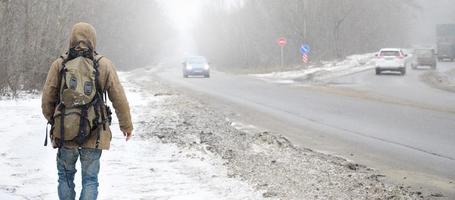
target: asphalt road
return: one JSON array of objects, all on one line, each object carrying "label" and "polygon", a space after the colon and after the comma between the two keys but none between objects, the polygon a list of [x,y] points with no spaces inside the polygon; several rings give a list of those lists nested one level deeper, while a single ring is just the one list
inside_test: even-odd
[{"label": "asphalt road", "polygon": [[[183,78],[179,66],[173,67],[168,66],[157,74],[160,78],[185,91],[224,110],[236,113],[237,119],[286,136],[297,145],[335,154],[379,170],[393,181],[440,192],[455,198],[455,94],[430,87],[420,81],[419,76],[426,70],[410,70],[405,77],[391,74],[376,76],[372,70],[332,80],[333,85],[327,86],[295,85],[274,84],[242,75],[232,75],[213,71],[211,78]],[[440,63],[438,70],[444,71],[455,68],[455,63]]]}]

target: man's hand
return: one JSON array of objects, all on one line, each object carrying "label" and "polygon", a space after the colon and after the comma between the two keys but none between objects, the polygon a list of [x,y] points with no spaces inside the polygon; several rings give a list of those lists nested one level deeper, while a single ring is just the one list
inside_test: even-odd
[{"label": "man's hand", "polygon": [[130,140],[132,136],[132,132],[130,131],[131,132],[123,131],[123,135],[126,137],[126,141],[129,141]]}]

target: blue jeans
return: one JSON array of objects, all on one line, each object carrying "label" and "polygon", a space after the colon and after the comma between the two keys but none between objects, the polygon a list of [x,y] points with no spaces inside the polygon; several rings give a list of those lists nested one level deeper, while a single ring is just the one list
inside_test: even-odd
[{"label": "blue jeans", "polygon": [[76,195],[75,190],[74,177],[77,170],[75,165],[80,155],[81,164],[82,178],[82,189],[80,197],[80,200],[96,200],[98,193],[98,175],[100,167],[100,159],[102,151],[101,149],[95,149],[81,148],[77,149],[63,148],[59,148],[57,155],[57,166],[59,179],[58,180],[58,195],[60,200],[74,200]]}]

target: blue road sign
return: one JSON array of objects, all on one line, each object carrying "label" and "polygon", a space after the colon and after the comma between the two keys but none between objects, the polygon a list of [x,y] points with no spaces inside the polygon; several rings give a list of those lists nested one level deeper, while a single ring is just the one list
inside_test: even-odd
[{"label": "blue road sign", "polygon": [[301,46],[300,50],[302,54],[306,54],[310,52],[310,50],[311,50],[309,45],[308,44],[305,44],[301,45]]}]

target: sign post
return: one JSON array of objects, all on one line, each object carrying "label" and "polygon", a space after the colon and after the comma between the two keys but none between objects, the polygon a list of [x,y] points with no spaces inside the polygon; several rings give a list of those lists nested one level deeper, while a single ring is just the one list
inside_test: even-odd
[{"label": "sign post", "polygon": [[300,50],[300,51],[302,54],[302,62],[306,64],[306,62],[307,64],[309,60],[309,56],[308,55],[310,51],[310,46],[307,44],[302,44]]},{"label": "sign post", "polygon": [[283,69],[284,65],[284,47],[287,43],[287,41],[285,37],[282,37],[278,38],[277,42],[278,44],[281,48],[281,69]]},{"label": "sign post", "polygon": [[283,70],[284,66],[284,46],[281,46],[281,57],[280,61],[281,59],[280,64],[281,62],[280,66],[281,64],[281,70]]}]

